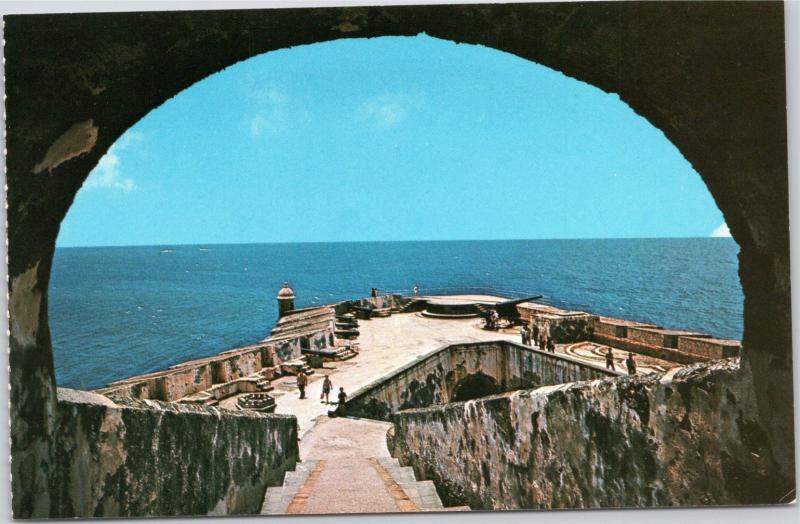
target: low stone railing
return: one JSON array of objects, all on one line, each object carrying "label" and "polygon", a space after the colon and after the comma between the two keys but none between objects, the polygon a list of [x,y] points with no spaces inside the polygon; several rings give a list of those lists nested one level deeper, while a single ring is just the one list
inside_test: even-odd
[{"label": "low stone railing", "polygon": [[347,412],[351,415],[388,421],[392,413],[406,409],[449,403],[465,379],[478,375],[495,389],[485,394],[525,388],[534,388],[552,384],[581,381],[620,375],[621,373],[563,355],[545,352],[535,348],[504,340],[447,345],[402,367],[393,373],[374,382],[354,392],[347,404]]}]

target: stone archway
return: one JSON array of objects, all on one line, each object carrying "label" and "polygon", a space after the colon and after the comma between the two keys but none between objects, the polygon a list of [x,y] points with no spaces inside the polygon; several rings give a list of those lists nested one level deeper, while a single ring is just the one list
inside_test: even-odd
[{"label": "stone archway", "polygon": [[427,34],[438,38],[489,46],[537,62],[618,96],[663,132],[702,176],[741,249],[739,270],[745,297],[744,354],[741,385],[755,396],[760,412],[753,415],[769,444],[774,472],[794,482],[793,424],[783,6],[771,3],[596,2],[586,4],[466,5],[107,14],[14,16],[6,18],[7,150],[12,463],[15,516],[46,515],[50,506],[49,476],[56,396],[47,309],[47,293],[55,242],[61,222],[88,173],[118,137],[148,112],[197,81],[236,62],[271,50],[340,38]]}]

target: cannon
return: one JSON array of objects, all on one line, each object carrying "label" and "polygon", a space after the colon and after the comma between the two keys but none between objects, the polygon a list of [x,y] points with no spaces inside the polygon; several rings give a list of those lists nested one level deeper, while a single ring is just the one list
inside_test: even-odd
[{"label": "cannon", "polygon": [[498,320],[506,320],[511,325],[519,322],[520,316],[517,307],[521,303],[533,301],[542,298],[542,295],[538,295],[524,298],[509,300],[493,304],[479,304],[478,308],[481,312],[481,316],[487,319],[487,324],[492,311],[496,312],[498,316]]}]

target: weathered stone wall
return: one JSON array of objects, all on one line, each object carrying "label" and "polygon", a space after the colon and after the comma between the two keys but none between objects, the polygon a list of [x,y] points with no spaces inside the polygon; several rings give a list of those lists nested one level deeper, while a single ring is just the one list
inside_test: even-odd
[{"label": "weathered stone wall", "polygon": [[505,359],[504,364],[504,377],[505,389],[535,388],[541,386],[598,379],[622,374],[593,364],[576,360],[564,355],[549,353],[514,343],[507,342],[502,345]]},{"label": "weathered stone wall", "polygon": [[401,410],[451,402],[458,385],[465,379],[480,374],[494,382],[501,391],[592,379],[617,375],[618,373],[564,356],[548,353],[526,346],[506,341],[498,341],[469,344],[459,344],[445,347],[353,393],[347,404],[348,414],[387,421],[391,413]]},{"label": "weathered stone wall", "polygon": [[691,364],[701,361],[711,360],[712,359],[699,355],[686,353],[676,349],[666,348],[662,346],[651,345],[625,338],[617,337],[601,334],[595,332],[592,337],[592,341],[616,348],[682,364]]},{"label": "weathered stone wall", "polygon": [[301,337],[294,337],[274,342],[275,354],[277,359],[275,363],[285,362],[297,359],[302,356],[302,350]]},{"label": "weathered stone wall", "polygon": [[645,328],[630,326],[627,331],[627,337],[630,341],[652,346],[660,347],[665,346],[664,338],[661,332],[650,328]]},{"label": "weathered stone wall", "polygon": [[607,317],[597,316],[593,318],[593,335],[597,335],[626,338],[628,327],[653,328],[657,328],[658,326],[651,324],[642,323],[623,319],[619,319]]},{"label": "weathered stone wall", "polygon": [[296,418],[291,416],[229,411],[214,408],[129,399],[116,403],[99,394],[59,389],[59,399],[55,416],[56,437],[53,448],[53,472],[50,489],[53,494],[49,515],[56,517],[170,516],[175,515],[218,515],[259,512],[266,487],[281,484],[285,471],[293,469],[298,457]]},{"label": "weathered stone wall", "polygon": [[747,383],[742,381],[733,361],[677,369],[667,374],[617,378],[514,392],[472,401],[398,412],[393,418],[396,432],[390,442],[395,457],[414,468],[418,478],[434,480],[446,505],[469,504],[473,509],[572,508],[777,503],[794,488],[793,477],[779,474],[779,467],[763,426],[758,422],[759,411]]},{"label": "weathered stone wall", "polygon": [[[206,390],[214,385],[237,379],[251,374],[276,363],[275,346],[260,344],[226,352],[211,358],[182,363],[164,371],[133,377],[113,383],[96,391],[101,394],[115,396],[130,396],[135,398],[173,401]],[[299,342],[289,348],[288,353],[296,352],[299,356]]]},{"label": "weathered stone wall", "polygon": [[738,341],[730,340],[723,340],[707,338],[678,337],[678,349],[682,352],[706,358],[713,359],[737,357],[741,349],[741,345]]},{"label": "weathered stone wall", "polygon": [[619,328],[623,327],[619,325],[601,321],[596,318],[594,321],[593,330],[593,335],[622,336],[624,332]]},{"label": "weathered stone wall", "polygon": [[329,347],[329,342],[333,334],[332,322],[325,320],[321,322],[309,321],[298,314],[296,329],[292,330],[292,324],[282,323],[284,334],[270,337],[255,345],[229,350],[212,357],[186,362],[173,366],[167,370],[128,378],[98,389],[98,393],[115,397],[126,396],[142,399],[173,401],[208,389],[215,385],[239,379],[257,372],[265,368],[302,357],[304,344],[310,349],[323,349]]}]

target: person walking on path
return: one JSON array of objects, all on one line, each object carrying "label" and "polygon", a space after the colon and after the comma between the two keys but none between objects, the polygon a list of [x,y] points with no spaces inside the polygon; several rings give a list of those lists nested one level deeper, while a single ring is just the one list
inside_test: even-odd
[{"label": "person walking on path", "polygon": [[338,404],[336,412],[337,412],[337,416],[346,416],[346,405],[347,395],[345,392],[343,387],[340,387],[338,395]]},{"label": "person walking on path", "polygon": [[306,399],[305,393],[305,389],[307,384],[307,376],[304,371],[300,370],[297,376],[297,385],[300,392],[300,399]]},{"label": "person walking on path", "polygon": [[615,370],[614,357],[612,348],[609,347],[607,352],[606,353],[606,368],[608,369]]},{"label": "person walking on path", "polygon": [[321,401],[324,397],[324,401],[326,404],[330,404],[329,395],[332,390],[332,383],[329,376],[326,375],[322,385]]},{"label": "person walking on path", "polygon": [[635,375],[637,372],[637,366],[632,352],[629,352],[629,354],[626,360],[626,364],[629,376],[630,375]]}]

